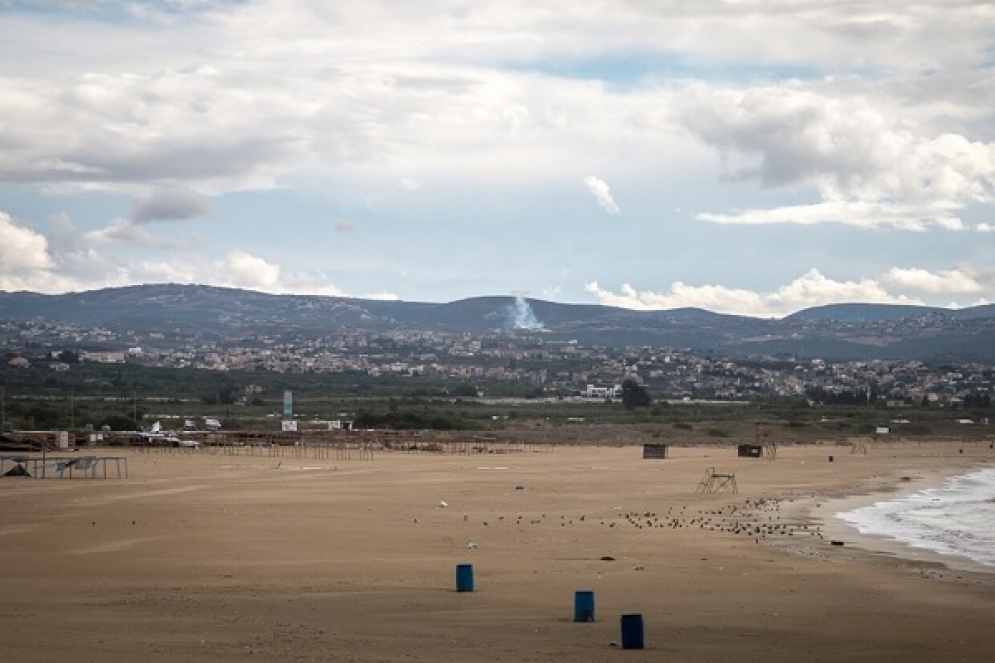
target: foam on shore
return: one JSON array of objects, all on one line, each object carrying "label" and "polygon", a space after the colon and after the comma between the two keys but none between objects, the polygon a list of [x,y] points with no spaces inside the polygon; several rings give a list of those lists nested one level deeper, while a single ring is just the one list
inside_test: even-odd
[{"label": "foam on shore", "polygon": [[914,548],[929,550],[940,555],[966,558],[995,570],[995,468],[988,468],[947,479],[942,486],[928,489],[837,513],[835,517],[854,527],[863,535],[888,538]]}]

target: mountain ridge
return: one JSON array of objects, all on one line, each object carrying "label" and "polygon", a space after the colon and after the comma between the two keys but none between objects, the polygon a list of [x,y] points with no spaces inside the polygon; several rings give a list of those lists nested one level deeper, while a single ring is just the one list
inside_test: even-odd
[{"label": "mountain ridge", "polygon": [[446,333],[533,333],[547,338],[613,347],[632,345],[703,348],[733,354],[775,354],[864,358],[961,357],[995,358],[995,304],[958,309],[914,305],[854,303],[810,307],[778,319],[719,313],[692,307],[664,310],[640,311],[596,304],[566,304],[531,298],[519,300],[511,296],[481,296],[440,303],[351,298],[319,295],[270,294],[251,290],[202,285],[172,284],[145,284],[50,295],[25,291],[0,291],[0,320],[23,321],[39,318],[76,325],[122,331],[212,335],[223,340],[258,334],[333,334],[338,330],[364,330],[372,332],[419,331]]}]

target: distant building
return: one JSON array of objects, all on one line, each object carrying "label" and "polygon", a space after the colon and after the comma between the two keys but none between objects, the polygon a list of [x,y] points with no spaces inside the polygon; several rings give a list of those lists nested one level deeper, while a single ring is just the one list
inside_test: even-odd
[{"label": "distant building", "polygon": [[602,387],[588,384],[584,394],[587,398],[617,398],[621,392],[621,385],[615,385],[611,387]]},{"label": "distant building", "polygon": [[83,361],[89,361],[99,363],[125,363],[125,352],[109,352],[85,352],[81,354],[80,359]]}]

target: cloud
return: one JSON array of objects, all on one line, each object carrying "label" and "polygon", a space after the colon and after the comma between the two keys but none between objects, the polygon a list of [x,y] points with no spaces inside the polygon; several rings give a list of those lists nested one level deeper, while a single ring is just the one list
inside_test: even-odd
[{"label": "cloud", "polygon": [[[331,282],[322,273],[304,272],[290,272],[281,278],[281,287],[284,292],[313,294],[326,296],[345,297],[351,296]],[[382,293],[383,298],[390,298],[390,293]]]},{"label": "cloud", "polygon": [[[26,290],[49,293],[75,291],[118,285],[159,282],[188,283],[209,283],[276,293],[308,294],[350,297],[321,273],[306,271],[287,271],[278,264],[241,249],[230,250],[219,259],[210,260],[196,254],[186,253],[160,260],[152,260],[135,253],[117,252],[112,260],[95,248],[109,240],[130,242],[139,252],[148,243],[159,249],[167,240],[148,234],[145,226],[119,220],[98,231],[80,232],[66,213],[52,216],[47,235],[17,223],[8,213],[0,212],[0,290]],[[380,289],[362,297],[396,301],[397,294]]]},{"label": "cloud", "polygon": [[685,307],[697,307],[716,312],[757,317],[780,317],[808,307],[833,303],[862,302],[914,304],[923,303],[918,299],[890,292],[875,279],[862,279],[855,281],[835,281],[824,276],[818,270],[812,269],[800,277],[770,292],[762,292],[716,285],[692,286],[676,281],[665,292],[637,291],[628,284],[623,284],[618,294],[601,288],[597,282],[586,283],[585,290],[601,304],[639,310],[661,310]]},{"label": "cloud", "polygon": [[48,242],[44,236],[26,227],[16,224],[8,213],[0,212],[0,268],[5,274],[12,273],[22,270],[44,270],[52,267],[53,262],[48,252]]},{"label": "cloud", "polygon": [[59,172],[59,171],[76,174],[90,174],[95,175],[103,173],[99,168],[88,166],[78,163],[66,161],[62,159],[55,158],[53,159],[44,159],[38,163],[38,167],[39,171]]},{"label": "cloud", "polygon": [[[351,296],[329,281],[321,274],[309,272],[286,272],[279,265],[242,250],[232,250],[214,264],[215,272],[213,282],[219,282],[229,286],[279,294],[309,294],[342,297]],[[363,297],[386,300],[398,299],[396,294],[388,292],[376,292],[370,295],[357,295]]]},{"label": "cloud", "polygon": [[621,211],[612,196],[609,185],[603,180],[596,176],[592,175],[584,178],[583,183],[594,197],[600,206],[610,215],[618,215]]},{"label": "cloud", "polygon": [[[558,3],[538,6],[528,0],[471,3],[456,6],[444,0],[423,0],[418,6],[399,10],[394,2],[370,0],[352,11],[281,0],[251,3],[229,21],[244,39],[257,39],[263,52],[273,57],[307,48],[308,54],[323,47],[326,40],[359,58],[390,60],[405,56],[462,62],[474,56],[483,62],[560,61],[581,60],[630,52],[666,54],[691,62],[759,62],[767,67],[784,62],[844,68],[875,67],[912,71],[943,69],[962,62],[986,63],[991,11],[982,0],[958,0],[952,12],[950,2],[918,2],[913,12],[900,0],[880,0],[872,6],[842,2],[816,3],[805,2],[733,3],[723,0],[701,0],[692,4],[666,0],[649,3],[619,3],[606,12],[604,4],[584,2]],[[278,41],[289,35],[297,36],[302,45]]]},{"label": "cloud", "polygon": [[[172,57],[162,52],[150,72],[109,54],[93,69],[64,60],[52,72],[38,71],[33,79],[23,75],[4,79],[8,92],[0,111],[7,141],[0,157],[0,179],[44,185],[60,190],[100,190],[131,191],[152,181],[174,182],[135,202],[134,219],[139,222],[185,218],[206,212],[205,204],[183,186],[196,187],[202,191],[230,191],[271,188],[295,155],[300,156],[300,139],[288,125],[296,114],[281,100],[256,99],[259,92],[230,77],[218,77],[201,69],[187,70],[171,67]],[[129,52],[127,44],[138,36],[123,27],[113,31],[104,26],[118,53]],[[270,74],[259,72],[259,79],[272,81]],[[87,27],[100,32],[100,26],[88,23]]]},{"label": "cloud", "polygon": [[281,269],[279,265],[268,263],[263,259],[240,250],[232,250],[217,264],[217,268],[225,282],[234,287],[270,291],[279,285]]},{"label": "cloud", "polygon": [[359,298],[366,299],[384,301],[398,301],[399,299],[398,295],[393,292],[379,291],[365,294],[357,295]]},{"label": "cloud", "polygon": [[681,119],[696,136],[730,156],[729,162],[741,160],[728,174],[733,179],[757,179],[767,187],[813,185],[821,203],[729,214],[707,212],[697,215],[702,220],[729,223],[840,223],[864,226],[887,226],[918,231],[933,227],[959,231],[966,226],[954,213],[969,203],[990,204],[995,198],[995,143],[976,142],[955,134],[924,135],[921,128],[885,116],[885,110],[862,97],[828,97],[797,84],[733,90],[694,86],[682,103]]},{"label": "cloud", "polygon": [[180,184],[155,185],[148,195],[133,198],[131,211],[128,218],[114,219],[105,227],[87,232],[86,237],[90,240],[98,242],[119,242],[142,248],[166,250],[190,250],[190,243],[181,242],[150,232],[147,226],[159,222],[188,220],[211,213],[211,206],[206,198],[191,188]]},{"label": "cloud", "polygon": [[44,235],[14,221],[8,213],[0,212],[0,290],[12,291],[23,290],[48,293],[61,292],[80,289],[81,281],[65,273],[63,267],[65,263],[83,264],[92,256],[85,253],[61,255],[53,252],[51,244]]},{"label": "cloud", "polygon": [[189,249],[187,245],[169,238],[153,234],[143,225],[137,224],[125,219],[115,219],[105,227],[85,233],[87,239],[97,242],[120,242],[134,246],[150,249],[170,250],[174,251]]},{"label": "cloud", "polygon": [[[668,262],[667,281],[723,284],[747,297],[733,273],[749,274],[761,300],[780,286],[750,268],[782,258],[791,277],[822,263],[828,246],[840,251],[833,276],[844,284],[870,274],[892,294],[900,287],[882,276],[893,265],[919,264],[908,254],[927,249],[939,264],[989,264],[992,253],[974,232],[929,243],[922,237],[852,232],[861,229],[991,232],[995,90],[990,68],[995,5],[979,0],[904,2],[643,2],[539,4],[525,0],[474,3],[420,2],[313,3],[302,0],[173,0],[139,4],[51,0],[43,13],[20,1],[0,12],[0,183],[18,194],[18,212],[42,218],[59,208],[82,220],[80,230],[51,231],[35,226],[55,267],[33,272],[96,285],[155,278],[226,282],[216,265],[237,249],[259,257],[280,272],[266,288],[329,288],[323,269],[351,289],[391,290],[391,281],[360,282],[392,273],[412,296],[429,299],[506,290],[498,258],[516,250],[527,273],[511,278],[537,292],[550,283],[563,284],[563,300],[587,298],[577,282],[555,278],[549,247],[579,266],[625,250],[606,234],[575,233],[559,199],[580,182],[610,216],[624,214],[650,246],[677,240],[685,249]],[[327,248],[306,258],[314,272],[295,274],[299,258],[280,258],[271,224],[294,209],[308,211],[296,231]],[[212,206],[241,221],[236,232],[219,234],[177,257],[153,252],[184,245],[182,221],[210,214]],[[710,266],[731,234],[744,241],[738,257]],[[485,232],[494,228],[488,257],[476,260]],[[445,260],[427,260],[442,242],[453,242]],[[432,261],[433,279],[406,279],[404,275],[425,270]],[[787,235],[795,239],[790,256],[777,254]],[[100,212],[124,204],[121,220]],[[252,191],[252,211],[243,215],[249,196],[221,194]],[[700,277],[702,263],[715,273]]]},{"label": "cloud", "polygon": [[[388,169],[383,182],[403,182],[403,174],[481,169],[506,174],[563,172],[551,166],[593,168],[607,156],[660,162],[661,149],[681,140],[670,111],[685,94],[675,76],[713,78],[732,67],[763,78],[789,64],[792,73],[912,71],[960,72],[989,60],[991,10],[981,2],[918,3],[914,13],[898,0],[886,0],[865,8],[845,3],[778,3],[767,12],[751,3],[696,2],[627,3],[608,12],[583,2],[543,9],[526,0],[455,7],[440,0],[425,0],[416,11],[377,0],[333,9],[295,0],[260,0],[242,3],[187,0],[146,4],[127,21],[112,20],[113,12],[68,13],[57,21],[28,12],[4,12],[0,61],[19,63],[4,81],[3,125],[12,140],[0,153],[0,178],[66,187],[120,189],[155,181],[180,181],[202,192],[273,188],[306,171],[334,178],[345,167]],[[614,69],[638,82],[619,90],[609,80]],[[127,54],[142,51],[141,62]]]},{"label": "cloud", "polygon": [[191,284],[204,282],[204,271],[199,261],[181,260],[161,260],[157,261],[143,260],[134,265],[131,270],[138,279],[145,283],[168,283]]},{"label": "cloud", "polygon": [[207,199],[191,188],[183,185],[175,184],[155,186],[149,196],[139,197],[133,200],[131,213],[129,218],[133,223],[142,224],[158,221],[185,220],[205,215],[211,213],[211,207]]},{"label": "cloud", "polygon": [[694,216],[699,220],[722,224],[758,225],[777,224],[813,225],[823,223],[836,223],[864,228],[884,227],[921,232],[933,226],[955,231],[965,229],[965,224],[944,205],[931,205],[921,206],[906,204],[859,201],[832,201],[807,205],[799,205],[765,209],[738,210],[728,214],[699,213]]},{"label": "cloud", "polygon": [[934,294],[980,294],[986,289],[969,270],[956,269],[952,270],[941,270],[934,272],[922,269],[913,269],[891,268],[884,276],[885,280],[895,286],[921,293]]}]

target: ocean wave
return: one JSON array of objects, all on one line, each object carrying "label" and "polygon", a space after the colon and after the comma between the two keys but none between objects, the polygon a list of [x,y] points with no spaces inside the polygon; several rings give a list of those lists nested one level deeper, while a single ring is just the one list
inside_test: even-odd
[{"label": "ocean wave", "polygon": [[872,505],[836,514],[838,518],[854,526],[863,534],[889,537],[913,547],[927,549],[940,554],[961,556],[985,565],[995,566],[995,469],[986,469],[948,479],[942,487],[928,489],[908,496],[877,502]]}]

